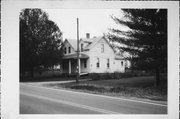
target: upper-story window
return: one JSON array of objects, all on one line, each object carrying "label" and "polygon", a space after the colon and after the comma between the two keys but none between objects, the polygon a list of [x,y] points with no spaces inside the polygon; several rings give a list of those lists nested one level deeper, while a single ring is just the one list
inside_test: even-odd
[{"label": "upper-story window", "polygon": [[96,65],[98,69],[100,66],[99,58],[97,58],[97,62]]},{"label": "upper-story window", "polygon": [[101,44],[101,53],[105,52],[104,51],[104,44]]},{"label": "upper-story window", "polygon": [[107,59],[107,68],[111,67],[110,66],[110,61],[111,60]]},{"label": "upper-story window", "polygon": [[66,54],[66,46],[64,49],[64,54]]},{"label": "upper-story window", "polygon": [[83,44],[81,44],[81,51],[83,51]]},{"label": "upper-story window", "polygon": [[71,53],[71,47],[68,47],[68,52]]}]

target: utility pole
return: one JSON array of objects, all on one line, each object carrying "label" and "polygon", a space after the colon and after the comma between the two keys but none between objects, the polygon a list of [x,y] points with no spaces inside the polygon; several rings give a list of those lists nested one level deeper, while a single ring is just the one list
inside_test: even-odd
[{"label": "utility pole", "polygon": [[80,64],[79,59],[80,61],[79,56],[79,19],[77,17],[77,72],[76,83],[80,82],[79,81],[80,71],[79,62]]}]

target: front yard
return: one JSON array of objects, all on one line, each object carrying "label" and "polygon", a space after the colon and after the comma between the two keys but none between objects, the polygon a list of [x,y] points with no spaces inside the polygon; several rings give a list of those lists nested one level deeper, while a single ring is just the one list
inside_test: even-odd
[{"label": "front yard", "polygon": [[131,97],[147,99],[162,101],[167,101],[167,80],[162,80],[162,85],[158,87],[155,87],[154,82],[155,78],[151,76],[148,77],[141,77],[125,78],[119,79],[103,80],[91,81],[93,80],[88,81],[84,81],[80,82],[77,84],[75,82],[67,83],[61,84],[63,83],[49,84],[44,84],[44,86],[46,86],[56,88],[63,88],[67,89],[80,91],[90,93],[94,93],[98,94],[114,96],[119,97]]}]

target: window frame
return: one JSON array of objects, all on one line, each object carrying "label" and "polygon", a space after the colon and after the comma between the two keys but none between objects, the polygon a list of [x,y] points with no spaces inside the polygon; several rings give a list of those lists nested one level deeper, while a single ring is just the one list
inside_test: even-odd
[{"label": "window frame", "polygon": [[68,53],[66,51],[66,47],[64,47],[64,54]]},{"label": "window frame", "polygon": [[101,59],[97,58],[96,68],[99,68],[100,66],[100,60]]},{"label": "window frame", "polygon": [[68,47],[68,53],[71,53],[71,47]]},{"label": "window frame", "polygon": [[83,46],[84,44],[82,42],[81,47],[81,51],[83,51]]},{"label": "window frame", "polygon": [[101,47],[101,53],[104,53],[104,44],[102,42]]},{"label": "window frame", "polygon": [[125,62],[121,61],[121,65],[123,68],[124,63]]},{"label": "window frame", "polygon": [[107,62],[107,68],[110,68],[110,59],[108,57]]}]

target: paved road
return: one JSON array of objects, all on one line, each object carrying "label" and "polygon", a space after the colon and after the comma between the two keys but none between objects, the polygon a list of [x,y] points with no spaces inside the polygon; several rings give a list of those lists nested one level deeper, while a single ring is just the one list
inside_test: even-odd
[{"label": "paved road", "polygon": [[58,89],[54,89],[27,84],[21,83],[20,86],[20,114],[167,114],[167,106],[164,104],[157,103],[151,102],[145,102],[136,100],[132,100],[121,98],[117,98],[105,96],[102,96],[77,92]]}]

